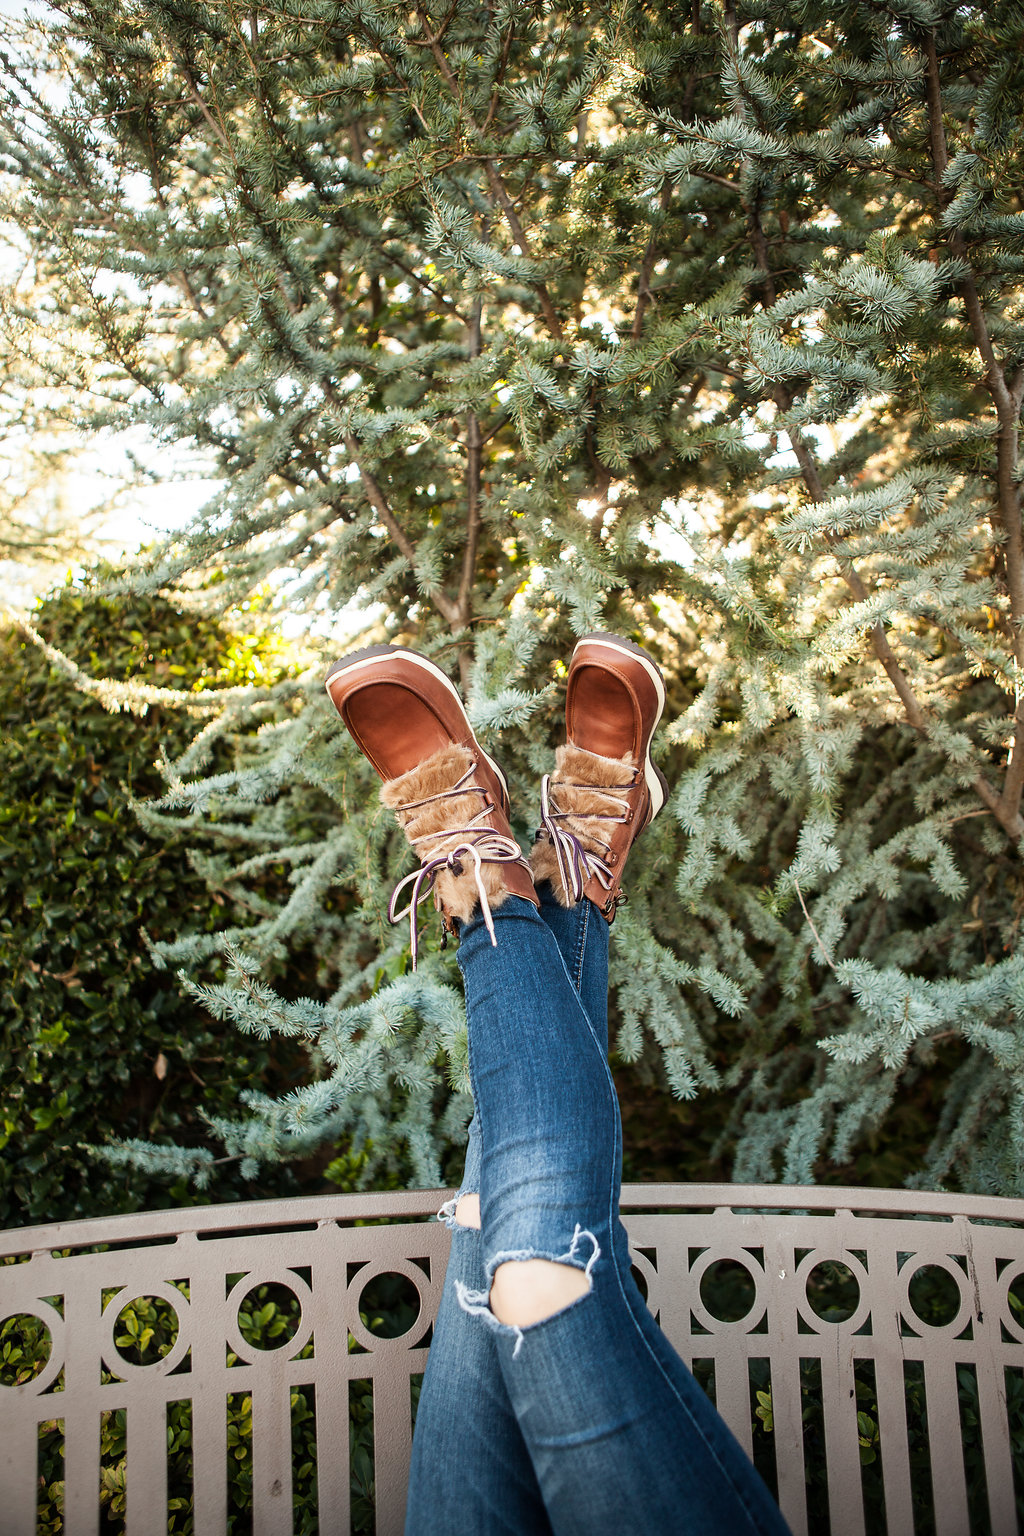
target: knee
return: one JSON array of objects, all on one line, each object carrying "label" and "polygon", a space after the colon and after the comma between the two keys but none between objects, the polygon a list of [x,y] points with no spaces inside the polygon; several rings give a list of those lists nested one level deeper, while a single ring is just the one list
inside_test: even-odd
[{"label": "knee", "polygon": [[481,1230],[480,1198],[477,1192],[462,1194],[457,1203],[454,1213],[454,1222],[458,1226],[477,1230]]},{"label": "knee", "polygon": [[566,1262],[539,1258],[529,1258],[504,1261],[495,1270],[490,1293],[491,1312],[502,1324],[515,1327],[526,1327],[544,1320],[563,1310],[590,1291],[592,1284],[588,1271]]}]

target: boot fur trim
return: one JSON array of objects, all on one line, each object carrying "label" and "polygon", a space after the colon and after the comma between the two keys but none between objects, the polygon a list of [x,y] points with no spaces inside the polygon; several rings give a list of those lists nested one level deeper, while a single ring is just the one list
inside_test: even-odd
[{"label": "boot fur trim", "polygon": [[[488,828],[482,824],[464,831],[485,806],[485,790],[475,788],[473,778],[466,778],[467,792],[422,804],[418,803],[451,790],[468,773],[475,758],[469,747],[452,742],[400,777],[384,782],[379,795],[384,805],[393,810],[421,862],[448,853],[462,843],[471,843]],[[434,889],[435,906],[449,916],[468,922],[480,901],[472,854],[462,857],[463,873],[448,868],[439,872]],[[478,872],[492,910],[500,906],[509,893],[501,863],[483,862]]]},{"label": "boot fur trim", "polygon": [[[600,855],[605,851],[600,839],[607,839],[609,822],[588,820],[596,814],[605,815],[614,810],[614,801],[599,790],[625,788],[633,785],[636,762],[632,753],[617,759],[607,758],[578,747],[569,742],[557,749],[555,767],[550,779],[550,793],[559,810],[566,813],[559,823],[562,829],[577,839],[585,851]],[[574,904],[572,894],[564,885],[555,848],[546,833],[534,844],[529,861],[535,884],[548,881],[559,904],[567,908]]]},{"label": "boot fur trim", "polygon": [[[473,759],[472,751],[462,744],[451,742],[401,776],[383,783],[380,790],[380,799],[385,806],[396,811],[404,804],[420,801],[449,789],[468,771]],[[470,815],[480,806],[476,805],[471,808]],[[468,794],[465,798],[467,805],[471,798]],[[420,814],[430,808],[424,807]]]}]

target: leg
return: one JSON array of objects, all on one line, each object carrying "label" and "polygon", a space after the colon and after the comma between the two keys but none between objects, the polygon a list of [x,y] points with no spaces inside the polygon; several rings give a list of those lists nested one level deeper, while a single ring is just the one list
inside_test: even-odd
[{"label": "leg", "polygon": [[[453,1242],[418,1409],[410,1474],[406,1536],[518,1536],[542,1536],[551,1530],[530,1457],[507,1395],[493,1335],[458,1304],[457,1289],[476,1291],[486,1286],[479,1215],[480,1155],[479,1120],[473,1117],[461,1192],[448,1216]],[[608,928],[586,901],[568,910],[558,904],[547,884],[540,888],[541,915],[553,933],[566,968],[602,1038],[607,1034]]]},{"label": "leg", "polygon": [[[607,1026],[609,929],[594,904],[586,898],[566,909],[556,898],[549,882],[539,884],[540,914],[555,939],[565,970],[606,1056],[608,1048]],[[493,1310],[504,1321],[507,1309],[514,1309],[517,1322],[534,1322],[583,1295],[589,1286],[579,1270],[538,1258],[502,1267],[496,1274],[491,1294]]]},{"label": "leg", "polygon": [[[470,1055],[484,1150],[481,1191],[486,1275],[495,1289],[461,1293],[461,1300],[495,1339],[508,1394],[532,1459],[554,1532],[641,1536],[656,1530],[698,1536],[779,1535],[786,1530],[778,1509],[710,1402],[655,1328],[631,1279],[627,1243],[618,1215],[620,1136],[617,1105],[601,1039],[579,1001],[552,935],[535,909],[513,898],[494,917],[499,946],[492,947],[479,919],[465,926],[459,949],[470,1020]],[[555,1265],[571,1273],[564,1284],[573,1294],[552,1308],[550,1279]]]},{"label": "leg", "polygon": [[493,1335],[477,1326],[458,1304],[456,1285],[476,1287],[483,1283],[482,1237],[477,1216],[481,1143],[475,1117],[470,1135],[462,1193],[448,1219],[452,1239],[443,1295],[435,1326],[416,1419],[407,1503],[406,1536],[545,1536],[551,1530],[532,1464],[505,1388]]},{"label": "leg", "polygon": [[[557,900],[550,884],[546,881],[537,886],[541,916],[554,936],[567,972],[607,1056],[607,1027],[609,928],[596,905],[585,899],[568,909]],[[646,1337],[652,1350],[664,1363],[670,1374],[685,1369],[654,1318],[632,1279],[632,1264],[625,1294],[638,1326]],[[482,1252],[478,1282],[465,1281],[470,1288],[484,1287]],[[515,1273],[517,1265],[502,1268],[503,1279]],[[542,1270],[548,1261],[532,1261],[536,1270]],[[564,1305],[574,1298],[567,1292],[562,1299]]]}]

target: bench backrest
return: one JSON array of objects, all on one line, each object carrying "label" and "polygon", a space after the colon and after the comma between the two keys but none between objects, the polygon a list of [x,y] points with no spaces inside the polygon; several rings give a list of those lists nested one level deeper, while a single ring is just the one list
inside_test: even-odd
[{"label": "bench backrest", "polygon": [[[227,1528],[227,1458],[249,1452],[228,1441],[226,1402],[251,1397],[253,1529],[257,1536],[289,1536],[293,1528],[293,1396],[302,1387],[315,1404],[316,1486],[320,1531],[350,1530],[350,1410],[353,1391],[371,1383],[375,1519],[378,1536],[400,1536],[412,1420],[412,1380],[423,1368],[446,1262],[448,1231],[431,1218],[444,1192],[325,1197],[179,1210],[58,1225],[0,1234],[0,1292],[0,1318],[38,1317],[51,1333],[50,1359],[33,1381],[0,1389],[0,1533],[35,1532],[40,1425],[63,1422],[66,1536],[93,1536],[99,1530],[100,1428],[103,1411],[126,1413],[125,1482],[128,1536],[165,1536],[167,1529],[167,1432],[169,1404],[191,1403],[195,1536],[220,1536]],[[989,1524],[994,1536],[1018,1531],[1007,1393],[1018,1403],[1024,1388],[1024,1202],[890,1191],[725,1186],[629,1186],[622,1203],[647,1301],[678,1350],[712,1391],[721,1412],[772,1483],[796,1536],[812,1534],[826,1500],[832,1536],[860,1536],[881,1526],[871,1510],[883,1502],[888,1536],[913,1536],[914,1510],[932,1506],[936,1536],[960,1536]],[[177,1313],[177,1337],[165,1357],[150,1365],[131,1364],[115,1343],[117,1316],[137,1297],[154,1297]],[[273,1283],[297,1297],[298,1330],[280,1348],[254,1348],[239,1329],[239,1305],[259,1287]],[[373,1280],[388,1275],[403,1276],[419,1304],[418,1317],[400,1338],[381,1337],[361,1300]],[[936,1283],[952,1298],[944,1315],[935,1309]]]}]

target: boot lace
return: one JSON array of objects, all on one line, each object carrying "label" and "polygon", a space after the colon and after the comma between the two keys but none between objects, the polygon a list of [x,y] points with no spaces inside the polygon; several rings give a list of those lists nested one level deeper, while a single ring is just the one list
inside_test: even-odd
[{"label": "boot lace", "polygon": [[536,837],[547,836],[553,845],[563,886],[574,903],[579,901],[589,880],[595,875],[605,892],[611,889],[615,876],[606,859],[560,823],[570,818],[588,823],[587,840],[609,855],[612,845],[589,826],[593,822],[606,822],[618,825],[628,822],[631,813],[628,795],[636,787],[642,769],[636,768],[627,784],[616,786],[601,786],[565,780],[558,780],[557,789],[582,789],[606,799],[614,809],[587,812],[583,817],[577,812],[561,810],[552,795],[551,775],[545,775],[541,782],[541,826]]},{"label": "boot lace", "polygon": [[[461,826],[450,826],[408,839],[421,858],[421,867],[398,882],[391,895],[388,912],[392,925],[409,916],[412,969],[416,970],[419,937],[418,908],[433,893],[439,875],[447,869],[457,876],[464,874],[466,861],[475,880],[480,908],[493,946],[497,944],[492,915],[482,875],[483,863],[520,864],[528,871],[529,867],[515,838],[483,824],[493,807],[485,790],[471,781],[478,763],[474,760],[451,788],[417,801],[403,803],[396,809],[403,823],[407,815],[428,805],[468,795],[484,797],[483,806]],[[407,887],[411,887],[408,904],[398,911],[398,904]],[[457,840],[452,846],[433,850],[426,845],[447,843],[453,838]]]}]

